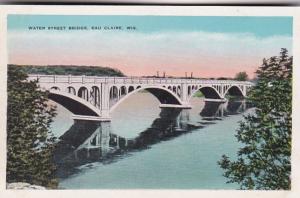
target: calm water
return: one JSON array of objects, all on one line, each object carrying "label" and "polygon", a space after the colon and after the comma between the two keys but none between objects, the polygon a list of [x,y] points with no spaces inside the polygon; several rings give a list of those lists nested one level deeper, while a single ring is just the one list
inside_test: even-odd
[{"label": "calm water", "polygon": [[192,98],[193,108],[188,110],[170,109],[160,109],[158,101],[148,93],[138,93],[131,97],[119,106],[112,115],[112,122],[103,122],[73,121],[69,112],[62,107],[58,105],[58,114],[52,126],[54,132],[62,140],[55,157],[59,167],[58,176],[60,180],[59,187],[69,189],[135,189],[139,188],[148,189],[238,189],[237,184],[226,184],[226,180],[222,175],[222,171],[217,163],[223,153],[234,157],[240,145],[234,136],[238,127],[238,123],[242,118],[243,112],[247,114],[245,103],[240,101],[229,102],[224,104],[218,103],[206,103],[200,98]]}]

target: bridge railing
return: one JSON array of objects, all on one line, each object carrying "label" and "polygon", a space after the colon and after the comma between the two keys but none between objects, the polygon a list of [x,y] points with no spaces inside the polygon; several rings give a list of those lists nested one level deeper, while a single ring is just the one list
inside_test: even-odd
[{"label": "bridge railing", "polygon": [[28,80],[37,80],[41,83],[79,83],[83,84],[88,83],[96,84],[100,83],[121,84],[179,84],[183,83],[192,84],[233,84],[254,85],[250,82],[241,81],[227,80],[211,80],[195,79],[173,78],[156,78],[134,77],[108,77],[88,76],[84,76],[62,75],[44,75],[30,74],[28,76]]}]

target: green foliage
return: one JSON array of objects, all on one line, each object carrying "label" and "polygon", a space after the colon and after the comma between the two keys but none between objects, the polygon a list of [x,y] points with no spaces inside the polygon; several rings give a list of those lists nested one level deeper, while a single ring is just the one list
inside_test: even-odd
[{"label": "green foliage", "polygon": [[227,77],[218,77],[217,80],[231,80],[231,78]]},{"label": "green foliage", "polygon": [[241,81],[247,81],[248,79],[248,74],[245,72],[240,72],[236,74],[234,80]]},{"label": "green foliage", "polygon": [[[40,66],[26,65],[22,65],[21,70],[22,68],[22,71],[28,74],[35,74],[56,75],[77,75],[98,76],[119,76],[121,77],[125,75],[120,71],[120,70],[107,67],[93,66],[75,66],[69,65],[71,66],[62,65],[58,65]],[[12,66],[17,66],[15,65],[9,65],[9,67]]]},{"label": "green foliage", "polygon": [[203,97],[204,97],[203,93],[201,91],[197,91],[193,96],[194,97],[200,97],[198,98]]},{"label": "green foliage", "polygon": [[272,57],[268,60],[264,60],[262,66],[257,70],[258,79],[257,83],[250,93],[250,99],[256,107],[255,113],[247,115],[241,123],[236,136],[238,141],[242,143],[243,147],[239,149],[236,161],[231,161],[228,156],[224,155],[218,163],[225,171],[224,176],[228,178],[229,183],[235,182],[239,184],[241,189],[290,189],[291,183],[290,175],[291,169],[291,164],[290,160],[291,154],[291,137],[292,121],[291,117],[292,109],[292,57],[289,57],[286,49],[282,49],[280,55]]},{"label": "green foliage", "polygon": [[7,182],[27,182],[31,184],[46,186],[50,188],[54,188],[58,185],[55,179],[55,167],[52,161],[52,156],[54,149],[56,140],[50,130],[50,124],[55,114],[55,107],[46,105],[47,99],[47,92],[38,91],[37,82],[26,82],[27,75],[17,66],[10,66],[8,69],[8,86],[7,125]]}]

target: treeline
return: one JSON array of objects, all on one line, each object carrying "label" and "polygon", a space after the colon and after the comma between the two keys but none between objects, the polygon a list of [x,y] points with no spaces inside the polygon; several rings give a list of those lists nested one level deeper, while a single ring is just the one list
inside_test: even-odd
[{"label": "treeline", "polygon": [[[255,82],[257,79],[253,78],[255,79],[249,79],[249,78],[248,74],[244,71],[240,72],[239,72],[233,77],[219,77],[213,78],[215,77],[207,78],[191,77],[181,77],[175,76],[177,77],[173,76],[166,76],[166,78],[175,78],[190,79],[194,79],[211,80],[228,80],[245,81],[251,81]],[[157,76],[153,75],[151,76],[143,76],[141,77],[150,78],[162,78],[160,77],[164,78],[164,76]]]},{"label": "treeline", "polygon": [[21,70],[26,73],[29,74],[35,74],[56,75],[77,75],[98,76],[116,76],[120,77],[125,76],[120,70],[113,68],[97,66],[85,66],[65,65],[49,65],[45,66],[37,65],[19,65],[9,64],[8,67],[19,66],[20,66]]}]

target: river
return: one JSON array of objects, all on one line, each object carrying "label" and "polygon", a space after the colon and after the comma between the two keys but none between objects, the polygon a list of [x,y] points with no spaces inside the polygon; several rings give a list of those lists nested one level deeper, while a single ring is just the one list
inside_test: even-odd
[{"label": "river", "polygon": [[117,107],[113,113],[111,122],[79,121],[74,122],[71,118],[71,113],[57,104],[58,114],[52,125],[52,129],[56,136],[61,138],[61,142],[55,156],[58,168],[59,187],[66,189],[237,189],[239,185],[226,183],[226,179],[222,175],[223,171],[216,162],[221,159],[222,153],[234,158],[240,145],[234,136],[244,114],[251,111],[243,101],[231,101],[226,103],[204,102],[203,98],[192,98],[192,109],[185,110],[173,109],[160,109],[158,100],[146,92],[141,92],[130,97]]}]

